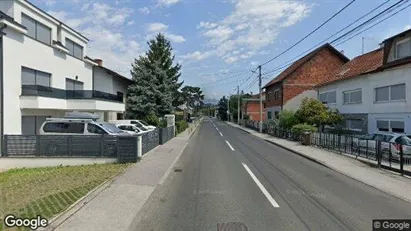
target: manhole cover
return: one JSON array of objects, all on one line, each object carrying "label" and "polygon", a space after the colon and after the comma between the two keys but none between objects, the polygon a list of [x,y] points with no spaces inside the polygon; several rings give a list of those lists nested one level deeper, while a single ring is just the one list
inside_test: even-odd
[{"label": "manhole cover", "polygon": [[230,222],[228,223],[218,223],[217,226],[217,231],[248,231],[248,229],[246,225],[242,223],[238,222]]},{"label": "manhole cover", "polygon": [[181,168],[174,168],[174,172],[182,172],[184,170]]}]

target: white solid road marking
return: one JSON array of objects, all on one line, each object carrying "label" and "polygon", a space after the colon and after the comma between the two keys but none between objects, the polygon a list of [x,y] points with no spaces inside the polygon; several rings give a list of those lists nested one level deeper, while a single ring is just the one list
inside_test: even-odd
[{"label": "white solid road marking", "polygon": [[236,151],[235,150],[227,140],[225,141],[232,151]]},{"label": "white solid road marking", "polygon": [[269,193],[266,189],[257,178],[249,168],[246,164],[242,163],[242,164],[251,177],[263,193],[272,205],[273,207],[278,208],[279,206],[272,196]]},{"label": "white solid road marking", "polygon": [[223,136],[223,135],[220,131],[219,133],[222,138]]}]

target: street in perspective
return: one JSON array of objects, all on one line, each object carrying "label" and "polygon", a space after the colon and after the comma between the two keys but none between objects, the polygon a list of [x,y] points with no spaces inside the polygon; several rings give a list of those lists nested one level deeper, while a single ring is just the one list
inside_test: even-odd
[{"label": "street in perspective", "polygon": [[158,0],[144,1],[114,0],[0,0],[0,230],[83,231],[147,231],[192,230],[196,231],[315,230],[411,230],[411,0],[382,0],[376,1],[234,0],[230,1]]}]

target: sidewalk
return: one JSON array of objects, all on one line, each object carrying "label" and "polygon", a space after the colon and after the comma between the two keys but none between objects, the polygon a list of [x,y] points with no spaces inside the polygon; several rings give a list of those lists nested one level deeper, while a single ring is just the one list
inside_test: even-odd
[{"label": "sidewalk", "polygon": [[78,202],[70,209],[65,213],[54,219],[45,230],[73,231],[86,230],[90,231],[111,230],[127,230],[133,219],[154,190],[156,186],[162,184],[171,171],[175,163],[182,153],[189,139],[199,125],[194,123],[191,127],[163,145],[158,146],[143,156],[142,160],[131,167],[122,175],[110,182],[108,182],[90,193],[83,199]]},{"label": "sidewalk", "polygon": [[238,128],[251,134],[290,151],[327,167],[335,171],[337,171],[347,176],[370,186],[407,201],[411,203],[411,179],[407,177],[403,177],[395,173],[381,169],[371,167],[367,164],[347,155],[334,153],[329,151],[310,146],[305,146],[300,143],[278,138],[252,130],[230,122],[226,123],[232,126]]}]

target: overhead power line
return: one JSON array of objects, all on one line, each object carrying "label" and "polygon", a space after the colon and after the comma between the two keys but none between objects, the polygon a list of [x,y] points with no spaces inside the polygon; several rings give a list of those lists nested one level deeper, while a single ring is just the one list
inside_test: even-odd
[{"label": "overhead power line", "polygon": [[217,80],[201,84],[200,85],[200,86],[204,86],[217,83],[225,80],[235,78],[243,75],[249,72],[247,70],[246,72],[240,73],[236,75],[231,76]]},{"label": "overhead power line", "polygon": [[381,20],[374,24],[359,32],[350,37],[335,45],[336,46],[340,45],[352,39],[362,33],[372,28],[386,20],[392,17],[401,12],[407,8],[411,6],[411,4],[408,4],[408,5],[404,7],[390,15]]},{"label": "overhead power line", "polygon": [[354,0],[353,0],[350,2],[336,13],[333,15],[319,26],[305,36],[297,42],[287,49],[276,56],[265,62],[266,63],[261,64],[261,66],[263,66],[271,62],[282,55],[290,50],[299,44],[322,27],[331,20],[343,11],[349,6],[356,1]]}]

